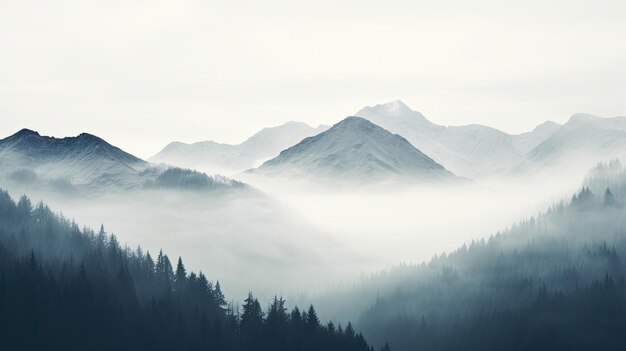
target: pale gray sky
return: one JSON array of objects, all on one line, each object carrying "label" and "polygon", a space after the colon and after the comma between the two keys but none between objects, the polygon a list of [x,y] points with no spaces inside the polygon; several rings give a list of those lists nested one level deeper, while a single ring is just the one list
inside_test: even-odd
[{"label": "pale gray sky", "polygon": [[337,1],[229,1],[87,0],[65,1],[0,0],[0,137],[26,127],[54,136],[74,135],[84,131],[94,133],[141,157],[150,157],[171,140],[192,141],[211,139],[224,142],[239,142],[261,128],[293,120],[331,124],[367,105],[400,99],[438,124],[482,123],[510,132],[523,132],[548,119],[563,123],[572,113],[585,112],[606,116],[626,115],[626,11],[625,1],[462,1]]}]

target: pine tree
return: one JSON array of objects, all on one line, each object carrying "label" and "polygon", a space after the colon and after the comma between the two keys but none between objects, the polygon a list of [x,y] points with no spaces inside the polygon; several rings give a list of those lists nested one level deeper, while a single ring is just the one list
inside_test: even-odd
[{"label": "pine tree", "polygon": [[326,328],[329,334],[334,335],[336,333],[336,329],[334,323],[331,321],[329,321]]},{"label": "pine tree", "polygon": [[144,270],[146,274],[149,279],[154,279],[155,269],[155,263],[151,256],[149,251],[147,251],[146,254],[144,264]]},{"label": "pine tree", "polygon": [[292,324],[293,324],[295,328],[299,328],[302,322],[302,315],[298,307],[299,306],[295,306],[292,311],[290,315],[290,320]]},{"label": "pine tree", "polygon": [[20,199],[17,206],[21,220],[25,221],[26,220],[30,217],[33,210],[32,204],[29,198],[24,195],[20,198]]},{"label": "pine tree", "polygon": [[243,310],[241,317],[241,328],[244,333],[252,333],[258,330],[263,323],[263,313],[259,302],[250,292],[247,297],[244,301]]},{"label": "pine tree", "polygon": [[118,241],[115,235],[111,234],[108,241],[108,254],[112,257],[117,257],[119,253],[120,249],[120,246]]},{"label": "pine tree", "polygon": [[350,322],[349,322],[346,328],[345,329],[345,335],[351,338],[353,338],[355,336],[355,332]]},{"label": "pine tree", "polygon": [[283,328],[286,324],[289,317],[287,313],[287,309],[285,306],[286,301],[282,297],[278,298],[279,297],[274,296],[273,300],[269,307],[266,320],[266,324],[272,328],[278,329]]},{"label": "pine tree", "polygon": [[155,275],[157,286],[157,291],[162,295],[169,295],[172,290],[172,283],[173,273],[171,264],[168,256],[163,254],[162,250],[160,250],[157,260],[155,270]]},{"label": "pine tree", "polygon": [[103,253],[107,241],[107,237],[103,224],[101,224],[96,240],[96,246],[99,252],[99,253]]},{"label": "pine tree", "polygon": [[604,199],[603,203],[604,207],[611,207],[615,205],[615,200],[614,196],[608,187],[607,188],[604,195]]},{"label": "pine tree", "polygon": [[[0,338],[3,350],[71,350],[75,349],[104,350],[209,350],[235,351],[260,350],[284,351],[288,350],[371,351],[360,339],[349,340],[321,329],[316,333],[305,334],[303,326],[309,315],[317,317],[314,310],[303,317],[297,309],[288,317],[283,298],[274,297],[266,320],[258,299],[249,294],[240,318],[238,307],[234,306],[228,312],[217,308],[225,299],[218,281],[213,289],[204,274],[187,273],[181,257],[174,272],[168,256],[160,251],[155,262],[148,251],[122,249],[114,235],[107,236],[102,225],[96,232],[86,228],[81,230],[75,223],[61,218],[40,202],[30,216],[21,217],[17,205],[0,189]],[[23,199],[23,209],[27,208],[27,201]]]},{"label": "pine tree", "polygon": [[320,326],[320,322],[316,312],[312,304],[310,306],[307,313],[306,322],[307,330],[312,331],[316,330]]},{"label": "pine tree", "polygon": [[214,299],[215,303],[217,306],[221,311],[225,311],[227,307],[227,302],[226,304],[225,296],[222,291],[221,288],[219,281],[216,281],[215,287],[213,291],[212,292]]},{"label": "pine tree", "polygon": [[253,297],[252,293],[249,293],[247,298],[244,300],[243,311],[241,315],[240,329],[244,340],[245,349],[253,349],[256,344],[260,341],[259,339],[263,329],[263,312],[259,302],[256,298]]},{"label": "pine tree", "polygon": [[187,278],[187,274],[181,257],[179,257],[175,274],[174,279],[174,291],[179,294],[183,293],[184,290],[186,286]]}]

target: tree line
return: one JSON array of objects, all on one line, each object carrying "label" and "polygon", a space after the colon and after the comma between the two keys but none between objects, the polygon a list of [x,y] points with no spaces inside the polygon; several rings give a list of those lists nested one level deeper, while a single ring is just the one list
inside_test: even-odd
[{"label": "tree line", "polygon": [[219,282],[212,283],[203,273],[188,272],[181,257],[174,263],[161,251],[155,257],[139,248],[133,250],[120,244],[115,236],[107,234],[102,226],[99,231],[79,227],[76,223],[56,214],[42,203],[35,205],[25,196],[15,202],[6,191],[0,191],[0,348],[4,350],[240,350],[340,350],[370,351],[374,350],[353,327],[321,323],[313,305],[302,311],[296,306],[289,312],[282,297],[275,297],[266,308],[250,293],[241,306],[227,303]]},{"label": "tree line", "polygon": [[467,243],[453,252],[436,255],[428,262],[402,266],[377,274],[337,299],[338,304],[348,304],[353,300],[368,305],[354,324],[375,344],[389,343],[394,350],[619,350],[626,344],[626,211],[626,173],[618,162],[613,161],[593,169],[580,189],[568,199],[555,204],[545,212],[516,224],[492,236]]}]

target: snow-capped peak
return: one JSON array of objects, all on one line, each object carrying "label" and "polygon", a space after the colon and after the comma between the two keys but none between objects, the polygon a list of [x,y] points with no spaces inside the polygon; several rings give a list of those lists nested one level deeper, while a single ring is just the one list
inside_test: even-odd
[{"label": "snow-capped peak", "polygon": [[384,114],[388,116],[403,116],[407,114],[416,113],[406,104],[400,100],[397,100],[386,103],[372,106],[367,106],[360,110],[356,115],[366,117],[373,114]]}]

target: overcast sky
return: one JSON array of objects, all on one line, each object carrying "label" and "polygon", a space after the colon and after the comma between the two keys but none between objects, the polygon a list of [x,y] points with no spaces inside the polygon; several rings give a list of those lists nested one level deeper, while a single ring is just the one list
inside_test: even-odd
[{"label": "overcast sky", "polygon": [[75,135],[83,131],[94,133],[141,157],[152,156],[171,140],[196,141],[209,139],[237,143],[261,128],[293,120],[331,124],[367,105],[401,99],[436,123],[450,125],[481,123],[510,132],[523,132],[548,119],[563,123],[572,113],[585,112],[606,116],[626,115],[626,1],[364,1],[279,1],[275,0],[253,1],[165,1],[151,0],[59,1],[0,0],[0,137],[4,137],[25,126],[53,136]]}]

